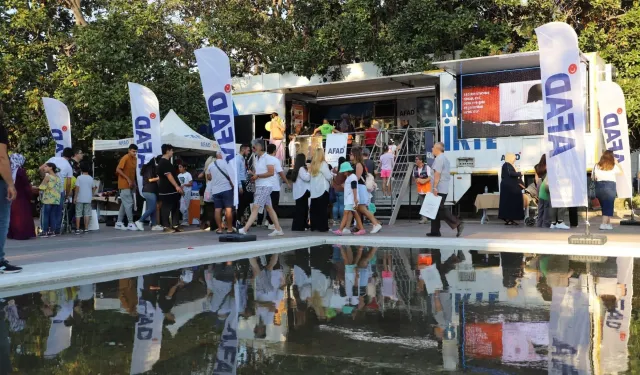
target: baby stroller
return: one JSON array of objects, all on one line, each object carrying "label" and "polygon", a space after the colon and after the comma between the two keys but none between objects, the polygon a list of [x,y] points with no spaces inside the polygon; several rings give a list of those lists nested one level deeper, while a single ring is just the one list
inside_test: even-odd
[{"label": "baby stroller", "polygon": [[[525,225],[531,227],[536,225],[538,214],[538,185],[534,182],[527,187],[524,191],[524,194],[528,196],[530,200],[529,204],[526,209],[527,210],[525,220]],[[532,202],[533,204],[534,216],[529,215]]]}]

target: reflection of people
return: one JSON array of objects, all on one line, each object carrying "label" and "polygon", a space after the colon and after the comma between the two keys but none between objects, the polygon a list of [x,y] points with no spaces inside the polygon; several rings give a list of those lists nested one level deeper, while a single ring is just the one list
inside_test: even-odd
[{"label": "reflection of people", "polygon": [[543,110],[542,91],[540,82],[530,87],[528,92],[527,103],[514,110],[508,120],[513,121],[540,120],[542,118]]},{"label": "reflection of people", "polygon": [[522,174],[516,170],[515,166],[516,156],[510,153],[505,156],[505,162],[502,167],[500,189],[499,218],[505,221],[505,225],[518,225],[517,220],[524,220],[522,185],[521,178]]}]

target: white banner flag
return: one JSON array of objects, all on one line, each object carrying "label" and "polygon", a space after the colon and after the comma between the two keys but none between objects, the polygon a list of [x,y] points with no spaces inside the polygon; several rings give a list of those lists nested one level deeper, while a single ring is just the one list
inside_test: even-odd
[{"label": "white banner flag", "polygon": [[161,153],[161,131],[158,99],[152,91],[146,87],[139,84],[128,82],[130,97],[133,125],[134,142],[138,147],[137,182],[140,193],[142,190],[142,177],[140,171],[142,166]]},{"label": "white banner flag", "polygon": [[[237,165],[233,160],[236,156],[234,117],[229,57],[221,50],[214,47],[197,49],[195,53],[201,80],[214,136],[229,165],[233,171],[231,178],[235,186],[238,187],[237,174]],[[238,206],[238,188],[234,192],[234,206]]]},{"label": "white banner flag", "polygon": [[631,198],[633,193],[632,182],[631,162],[629,138],[625,101],[624,95],[622,90],[618,84],[611,82],[599,82],[597,89],[597,95],[602,131],[607,150],[612,150],[624,173],[617,176],[616,186],[618,198]]},{"label": "white banner flag", "polygon": [[328,134],[327,136],[325,150],[325,159],[328,164],[334,167],[338,165],[339,157],[346,157],[346,153],[348,138],[348,134]]},{"label": "white banner flag", "polygon": [[551,196],[551,206],[556,207],[577,207],[586,206],[588,189],[587,184],[585,144],[585,121],[582,71],[580,67],[580,55],[577,36],[574,30],[567,24],[553,21],[536,29],[540,53],[541,79],[543,84],[544,118],[547,161],[547,178]]},{"label": "white banner flag", "polygon": [[46,115],[52,136],[56,143],[55,156],[61,157],[63,149],[68,147],[72,147],[71,133],[70,116],[68,109],[65,104],[58,100],[51,98],[42,98]]}]

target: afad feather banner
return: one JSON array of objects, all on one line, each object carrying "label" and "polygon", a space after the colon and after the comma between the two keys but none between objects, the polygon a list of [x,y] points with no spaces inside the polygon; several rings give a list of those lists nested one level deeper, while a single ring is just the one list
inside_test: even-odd
[{"label": "afad feather banner", "polygon": [[598,83],[597,92],[598,103],[601,123],[601,127],[604,138],[606,149],[612,151],[624,173],[617,176],[616,186],[618,198],[631,198],[633,193],[632,184],[631,160],[628,127],[626,112],[625,99],[623,92],[619,85],[613,82],[605,82]]},{"label": "afad feather banner", "polygon": [[[236,188],[238,184],[236,163],[232,162],[236,155],[236,147],[234,121],[234,106],[231,93],[232,89],[229,57],[220,49],[213,47],[197,49],[195,53],[208,111],[213,134],[233,173],[230,177]],[[237,187],[234,191],[234,205],[238,206],[238,190]]]},{"label": "afad feather banner", "polygon": [[71,132],[70,115],[67,106],[60,101],[52,98],[42,98],[45,112],[49,125],[52,137],[56,143],[55,156],[62,157],[63,148],[72,147]]},{"label": "afad feather banner", "polygon": [[137,170],[138,188],[142,193],[142,177],[140,171],[143,165],[156,156],[161,154],[161,132],[159,108],[159,103],[157,97],[151,90],[144,86],[134,83],[129,82],[128,85],[129,90],[133,125],[134,142],[138,147],[138,159]]},{"label": "afad feather banner", "polygon": [[580,55],[577,36],[574,30],[567,24],[553,21],[536,29],[540,53],[540,64],[543,93],[545,150],[547,157],[547,177],[552,207],[577,207],[586,206],[588,191],[586,169],[585,136],[585,122],[583,86],[583,72],[580,66]]}]

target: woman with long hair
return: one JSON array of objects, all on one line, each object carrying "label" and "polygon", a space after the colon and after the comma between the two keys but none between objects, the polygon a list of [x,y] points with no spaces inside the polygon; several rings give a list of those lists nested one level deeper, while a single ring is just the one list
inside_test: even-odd
[{"label": "woman with long hair", "polygon": [[516,221],[524,219],[523,198],[522,189],[523,183],[521,179],[523,174],[517,171],[515,165],[516,155],[512,153],[508,153],[505,157],[505,162],[502,167],[501,175],[500,192],[499,218],[505,221],[505,225],[519,225]]},{"label": "woman with long hair", "polygon": [[306,156],[301,153],[296,155],[293,171],[292,169],[289,180],[293,182],[293,195],[296,205],[292,227],[292,231],[305,231],[308,227],[309,206],[310,186],[311,176],[307,169],[306,160]]},{"label": "woman with long hair", "polygon": [[602,223],[599,230],[612,230],[611,219],[614,209],[614,203],[616,196],[616,187],[617,175],[624,173],[612,151],[606,149],[603,153],[599,161],[593,168],[592,178],[595,182],[596,197],[599,201],[602,209]]},{"label": "woman with long hair", "polygon": [[371,231],[372,234],[378,233],[382,228],[381,224],[369,210],[368,207],[371,200],[371,194],[367,191],[366,182],[367,175],[372,172],[366,170],[362,153],[362,149],[359,147],[353,147],[350,157],[352,164],[354,165],[356,177],[358,181],[358,203],[357,212],[368,219],[372,223],[373,227]]},{"label": "woman with long hair", "polygon": [[25,170],[23,166],[26,160],[24,156],[20,154],[15,153],[10,156],[10,163],[11,171],[17,193],[17,198],[11,203],[10,220],[7,238],[18,240],[26,240],[35,237],[35,227],[32,215],[31,203],[32,193],[32,187]]},{"label": "woman with long hair", "polygon": [[316,148],[313,153],[311,163],[309,167],[309,172],[311,176],[310,187],[311,206],[310,207],[310,228],[312,231],[325,232],[329,231],[328,220],[329,191],[332,175],[328,165],[325,160],[323,148]]}]

